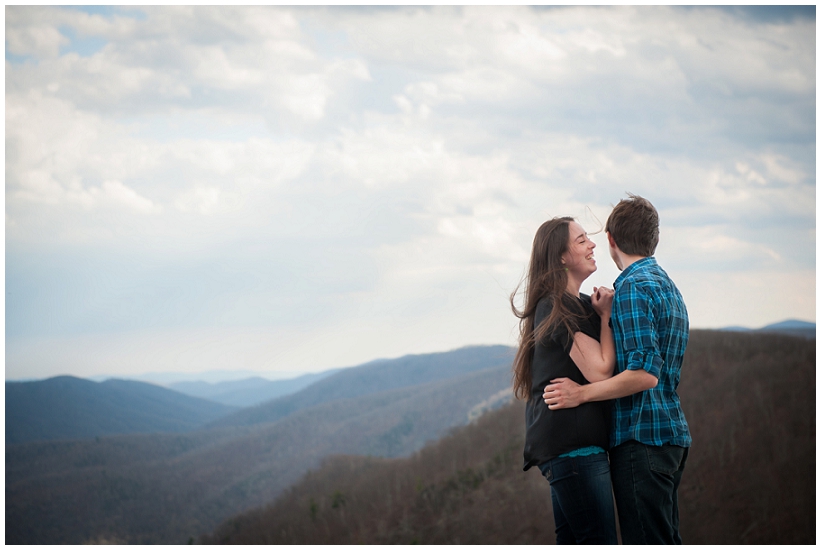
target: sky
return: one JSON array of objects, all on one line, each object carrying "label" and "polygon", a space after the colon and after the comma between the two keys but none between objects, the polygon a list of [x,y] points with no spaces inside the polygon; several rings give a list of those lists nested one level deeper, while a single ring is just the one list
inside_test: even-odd
[{"label": "sky", "polygon": [[816,240],[816,48],[815,7],[343,7],[74,7],[6,6],[5,309],[6,379],[213,371],[264,372],[275,378],[359,364],[369,360],[488,344],[516,345],[519,330],[509,302],[526,269],[533,237],[541,222],[555,216],[575,216],[596,241],[598,269],[581,288],[612,285],[619,272],[610,259],[602,228],[612,207],[629,192],[649,198],[659,211],[662,237],[655,256],[683,293],[693,328],[758,327],[790,318],[815,322]]}]

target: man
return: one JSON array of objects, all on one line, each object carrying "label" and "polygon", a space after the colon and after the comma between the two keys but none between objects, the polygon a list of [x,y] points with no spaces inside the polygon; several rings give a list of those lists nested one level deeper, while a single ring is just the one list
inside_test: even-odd
[{"label": "man", "polygon": [[614,399],[613,422],[610,438],[611,473],[623,544],[680,544],[677,492],[691,442],[689,430],[676,390],[689,333],[688,315],[680,293],[673,282],[653,257],[658,240],[658,214],[652,204],[644,198],[631,194],[614,208],[605,225],[611,256],[621,273],[614,283],[614,297],[611,320],[616,350],[616,374],[610,379],[581,386],[566,378],[552,379],[543,396],[550,409],[572,408],[587,402]]}]

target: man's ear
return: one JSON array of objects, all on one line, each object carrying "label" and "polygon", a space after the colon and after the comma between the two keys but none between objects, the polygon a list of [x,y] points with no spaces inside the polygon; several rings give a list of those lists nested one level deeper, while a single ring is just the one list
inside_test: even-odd
[{"label": "man's ear", "polygon": [[606,234],[608,241],[610,247],[613,248],[618,248],[618,247],[615,242],[615,241],[609,232],[606,232]]}]

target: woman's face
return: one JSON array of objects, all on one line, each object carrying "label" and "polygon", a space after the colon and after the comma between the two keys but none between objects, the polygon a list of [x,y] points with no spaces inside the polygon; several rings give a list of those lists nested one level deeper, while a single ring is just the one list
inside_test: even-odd
[{"label": "woman's face", "polygon": [[569,237],[568,250],[562,256],[562,260],[570,275],[581,281],[585,280],[588,277],[597,269],[593,251],[596,245],[593,241],[588,238],[587,234],[581,226],[574,220],[569,223]]}]

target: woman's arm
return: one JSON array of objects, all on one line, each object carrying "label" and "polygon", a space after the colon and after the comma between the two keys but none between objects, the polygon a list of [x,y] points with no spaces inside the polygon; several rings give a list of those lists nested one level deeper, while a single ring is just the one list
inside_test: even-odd
[{"label": "woman's arm", "polygon": [[592,299],[594,308],[601,318],[600,342],[581,332],[574,333],[574,342],[570,351],[570,356],[587,381],[592,383],[604,380],[612,377],[615,365],[615,347],[611,328],[609,324],[613,295],[613,291],[605,288],[594,288]]},{"label": "woman's arm", "polygon": [[601,343],[581,332],[575,332],[574,341],[569,355],[588,382],[598,382],[612,377],[615,365],[615,351],[611,329],[605,319],[602,319]]}]

